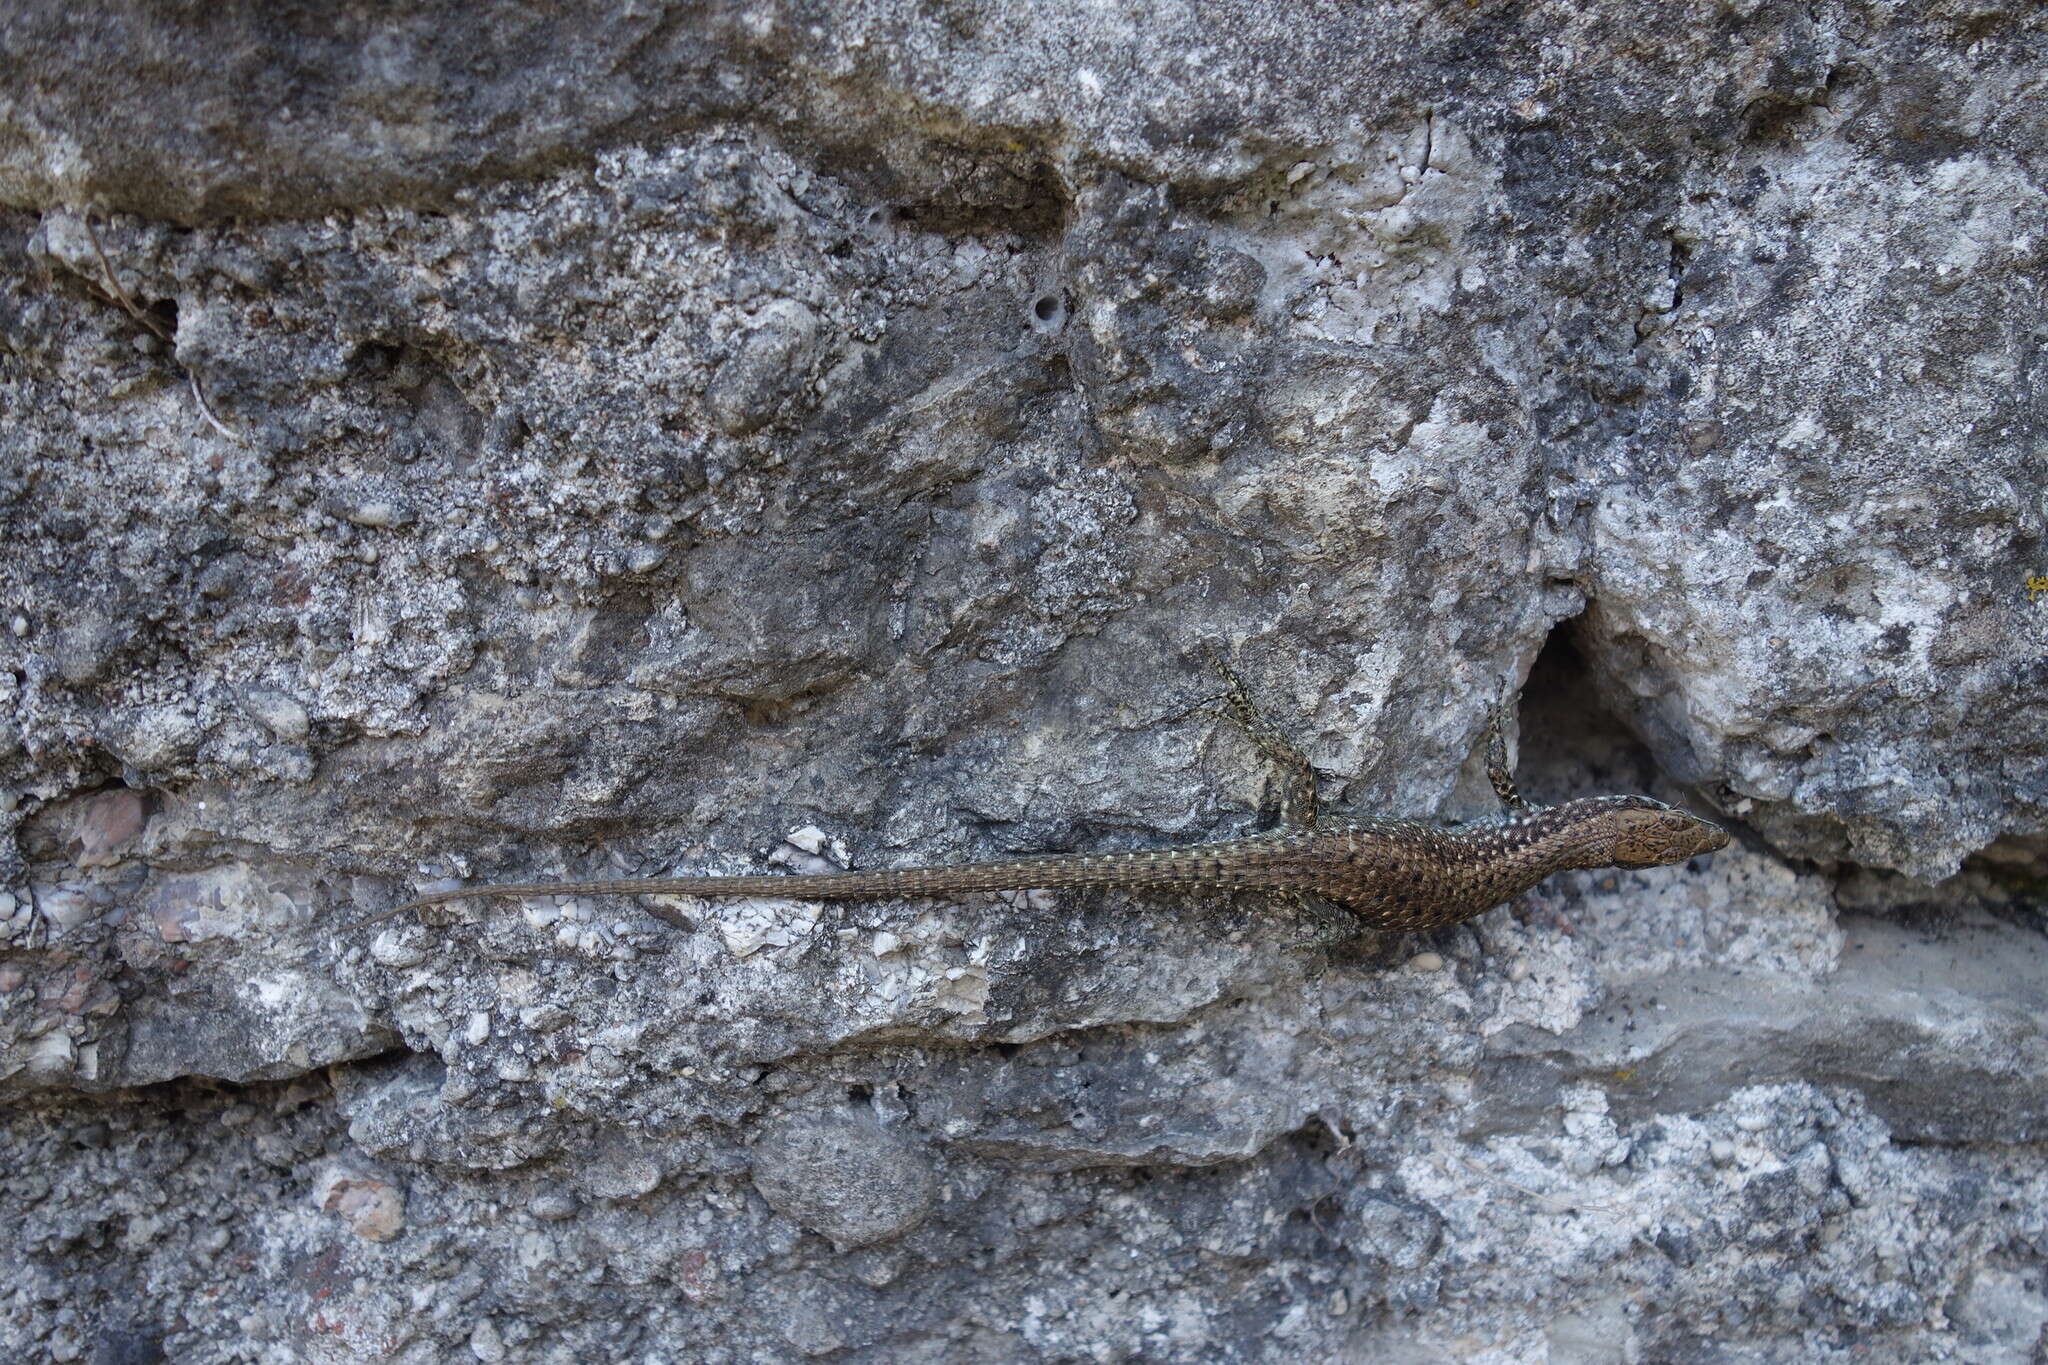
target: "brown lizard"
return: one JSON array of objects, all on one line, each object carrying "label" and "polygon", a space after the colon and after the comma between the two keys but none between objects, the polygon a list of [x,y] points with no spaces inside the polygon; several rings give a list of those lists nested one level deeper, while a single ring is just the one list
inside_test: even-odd
[{"label": "brown lizard", "polygon": [[[761,896],[816,898],[932,896],[1007,889],[1188,887],[1306,893],[1335,901],[1354,911],[1366,928],[1384,931],[1424,930],[1456,924],[1501,904],[1560,870],[1606,868],[1640,869],[1677,863],[1727,846],[1730,838],[1716,825],[1642,795],[1613,795],[1579,799],[1549,808],[1531,807],[1514,788],[1496,706],[1489,723],[1488,776],[1509,813],[1499,820],[1446,828],[1410,820],[1374,819],[1324,826],[1317,822],[1315,773],[1301,753],[1255,710],[1241,682],[1218,660],[1229,689],[1215,699],[1265,753],[1291,774],[1281,808],[1281,829],[1225,841],[1145,851],[1040,855],[977,863],[833,873],[634,878],[480,886],[429,893],[349,926],[356,928],[430,905],[488,896],[585,895]],[[689,928],[691,922],[675,912],[649,906],[651,914]]]}]

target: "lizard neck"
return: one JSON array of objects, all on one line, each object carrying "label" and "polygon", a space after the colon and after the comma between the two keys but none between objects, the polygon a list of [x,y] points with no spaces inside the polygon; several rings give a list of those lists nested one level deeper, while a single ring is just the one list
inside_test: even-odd
[{"label": "lizard neck", "polygon": [[1608,816],[1618,803],[1632,798],[1594,797],[1538,809],[1476,834],[1490,841],[1504,861],[1531,875],[1529,884],[1558,871],[1613,866],[1613,828]]},{"label": "lizard neck", "polygon": [[1498,823],[1457,830],[1453,836],[1475,874],[1474,893],[1491,904],[1520,893],[1559,871],[1604,867],[1611,864],[1610,839],[1600,818],[1607,806],[1600,797],[1535,810]]}]

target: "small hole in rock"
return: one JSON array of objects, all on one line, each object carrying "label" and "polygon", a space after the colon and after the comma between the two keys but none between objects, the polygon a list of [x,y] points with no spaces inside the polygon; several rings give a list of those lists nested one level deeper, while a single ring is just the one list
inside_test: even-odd
[{"label": "small hole in rock", "polygon": [[1032,324],[1042,330],[1055,331],[1063,325],[1067,315],[1067,306],[1064,296],[1056,291],[1043,293],[1033,300],[1031,307]]}]

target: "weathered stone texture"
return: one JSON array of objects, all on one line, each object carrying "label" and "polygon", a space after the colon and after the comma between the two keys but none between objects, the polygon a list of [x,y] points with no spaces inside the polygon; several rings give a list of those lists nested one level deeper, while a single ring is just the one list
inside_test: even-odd
[{"label": "weathered stone texture", "polygon": [[[24,0],[0,17],[0,789],[1,1342],[12,1359],[222,1361],[916,1360],[2035,1361],[2048,1319],[2048,949],[2048,593],[2048,404],[2043,401],[2048,35],[2038,10],[1994,4],[966,4],[149,6]],[[445,924],[343,928],[430,880],[732,870],[829,858],[871,864],[1211,838],[1254,821],[1256,755],[1204,711],[1206,645],[1226,648],[1327,775],[1326,808],[1459,819],[1490,812],[1478,738],[1502,681],[1522,683],[1523,781],[1539,799],[1634,789],[1721,813],[1738,843],[1693,869],[1571,875],[1430,942],[1362,942],[1333,908],[1220,897],[1014,895],[935,903],[675,902],[690,930],[592,897],[473,905]]]}]

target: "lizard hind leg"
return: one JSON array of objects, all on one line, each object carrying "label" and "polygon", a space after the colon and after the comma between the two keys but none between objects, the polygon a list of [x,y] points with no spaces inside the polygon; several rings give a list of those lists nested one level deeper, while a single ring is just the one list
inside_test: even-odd
[{"label": "lizard hind leg", "polygon": [[1488,776],[1496,794],[1504,806],[1511,811],[1525,811],[1531,808],[1528,803],[1519,793],[1507,760],[1507,753],[1502,721],[1504,701],[1493,701],[1488,708],[1487,747]]},{"label": "lizard hind leg", "polygon": [[[1279,947],[1324,947],[1348,941],[1359,936],[1361,927],[1354,909],[1341,899],[1305,890],[1284,890],[1266,893],[1265,903],[1270,908],[1260,934]],[[1282,916],[1272,916],[1270,909],[1285,911]]]},{"label": "lizard hind leg", "polygon": [[1257,709],[1245,684],[1217,651],[1210,650],[1210,660],[1226,686],[1224,692],[1213,700],[1223,714],[1239,727],[1266,758],[1280,770],[1282,781],[1279,816],[1284,827],[1314,828],[1318,817],[1317,779],[1315,771],[1297,746]]}]

